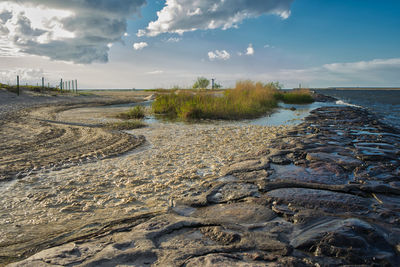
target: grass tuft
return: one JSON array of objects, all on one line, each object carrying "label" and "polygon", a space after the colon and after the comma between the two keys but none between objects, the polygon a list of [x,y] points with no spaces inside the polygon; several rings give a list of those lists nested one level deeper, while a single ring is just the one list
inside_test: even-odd
[{"label": "grass tuft", "polygon": [[307,89],[301,89],[297,90],[293,90],[292,92],[278,92],[275,94],[275,98],[287,104],[306,104],[313,103],[314,101],[310,91]]},{"label": "grass tuft", "polygon": [[148,125],[143,122],[139,120],[129,120],[127,121],[117,122],[107,123],[105,126],[106,128],[114,130],[131,130],[145,127]]},{"label": "grass tuft", "polygon": [[135,119],[143,119],[145,116],[145,107],[143,106],[138,105],[130,109],[129,111],[117,114],[116,117],[117,118],[126,120]]}]

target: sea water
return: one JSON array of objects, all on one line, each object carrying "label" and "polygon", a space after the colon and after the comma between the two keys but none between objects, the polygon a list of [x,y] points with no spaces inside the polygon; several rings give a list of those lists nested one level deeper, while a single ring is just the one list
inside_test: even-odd
[{"label": "sea water", "polygon": [[317,92],[326,95],[334,97],[338,99],[337,104],[352,105],[358,106],[366,109],[372,113],[374,113],[379,119],[385,123],[395,127],[400,128],[400,90],[372,90],[350,89],[339,90],[333,89],[325,89],[323,90],[317,90]]}]

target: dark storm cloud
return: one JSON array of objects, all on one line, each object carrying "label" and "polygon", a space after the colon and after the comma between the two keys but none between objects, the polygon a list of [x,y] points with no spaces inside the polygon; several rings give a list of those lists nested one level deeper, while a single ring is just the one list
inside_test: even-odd
[{"label": "dark storm cloud", "polygon": [[[120,41],[127,29],[127,19],[132,18],[139,13],[141,7],[146,4],[146,0],[72,0],[68,1],[62,0],[10,0],[2,3],[12,3],[21,5],[25,7],[33,7],[47,9],[54,9],[68,11],[70,15],[62,17],[43,17],[46,21],[44,28],[37,28],[33,27],[32,19],[23,12],[17,12],[14,10],[2,10],[0,5],[0,33],[7,36],[9,41],[21,52],[36,55],[45,56],[55,60],[71,61],[77,63],[91,63],[95,61],[104,62],[108,61],[109,44]],[[59,36],[55,37],[55,24],[73,36]],[[13,19],[13,23],[5,23]]]}]

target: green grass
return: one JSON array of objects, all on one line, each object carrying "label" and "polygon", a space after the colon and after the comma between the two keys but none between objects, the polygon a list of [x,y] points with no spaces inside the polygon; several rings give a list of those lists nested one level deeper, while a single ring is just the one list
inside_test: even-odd
[{"label": "green grass", "polygon": [[129,130],[141,128],[148,126],[143,122],[139,120],[129,120],[127,121],[118,122],[108,123],[104,126],[109,129],[116,130]]},{"label": "green grass", "polygon": [[275,84],[271,83],[267,84],[260,83],[255,83],[251,81],[242,81],[237,83],[235,89],[225,90],[222,96],[217,96],[214,94],[197,93],[188,91],[165,94],[158,96],[152,106],[154,114],[167,114],[173,118],[178,118],[183,120],[204,119],[222,119],[227,120],[253,118],[257,117],[272,111],[276,107],[278,102],[274,96],[278,89]]},{"label": "green grass", "polygon": [[307,104],[315,102],[309,90],[305,89],[300,89],[302,90],[295,90],[291,92],[278,92],[275,94],[275,98],[287,104]]},{"label": "green grass", "polygon": [[117,114],[116,117],[120,119],[130,120],[131,119],[143,119],[145,116],[145,110],[144,106],[142,106],[138,105],[140,106],[136,106],[130,109],[129,111]]}]

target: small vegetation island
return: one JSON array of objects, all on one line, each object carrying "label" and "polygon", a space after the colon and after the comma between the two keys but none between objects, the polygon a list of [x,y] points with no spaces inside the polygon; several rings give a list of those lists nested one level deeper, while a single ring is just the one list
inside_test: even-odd
[{"label": "small vegetation island", "polygon": [[117,118],[122,120],[124,121],[113,122],[106,124],[106,127],[110,129],[117,130],[131,130],[140,128],[145,127],[148,125],[142,121],[145,117],[145,107],[140,105],[139,105],[127,110],[129,111],[119,113],[114,116]]},{"label": "small vegetation island", "polygon": [[155,114],[160,114],[167,115],[172,118],[176,118],[187,121],[202,119],[212,119],[231,120],[255,118],[272,112],[278,105],[279,101],[290,104],[306,104],[314,102],[311,92],[307,89],[295,90],[289,92],[281,90],[281,85],[277,82],[265,83],[246,80],[237,82],[235,88],[222,90],[214,87],[211,91],[206,89],[209,85],[209,81],[201,77],[197,79],[192,89],[182,90],[158,90],[158,95],[151,108]]}]

